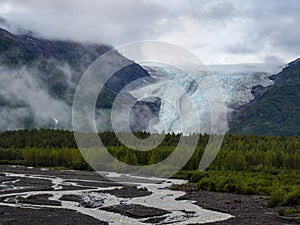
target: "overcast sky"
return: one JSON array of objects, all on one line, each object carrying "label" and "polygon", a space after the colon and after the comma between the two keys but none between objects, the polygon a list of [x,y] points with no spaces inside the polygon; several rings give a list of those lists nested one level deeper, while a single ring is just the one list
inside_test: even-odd
[{"label": "overcast sky", "polygon": [[58,39],[70,39],[74,40],[110,44],[115,46],[129,42],[143,40],[158,40],[165,41],[182,46],[191,50],[199,56],[201,60],[208,64],[247,63],[271,61],[288,62],[300,56],[300,0],[294,0],[181,0],[59,0],[0,0],[0,16],[12,25],[11,30],[21,28],[33,31],[44,37]]}]

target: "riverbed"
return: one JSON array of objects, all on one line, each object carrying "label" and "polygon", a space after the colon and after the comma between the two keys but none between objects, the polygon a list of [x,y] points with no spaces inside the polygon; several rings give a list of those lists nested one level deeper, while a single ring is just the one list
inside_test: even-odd
[{"label": "riverbed", "polygon": [[197,201],[186,199],[181,199],[186,193],[182,191],[169,190],[172,185],[178,185],[188,182],[183,180],[151,178],[135,177],[131,175],[110,173],[112,174],[105,174],[109,177],[121,177],[120,182],[114,182],[94,172],[88,171],[73,171],[51,170],[47,168],[37,168],[18,166],[0,166],[0,221],[3,225],[8,224],[57,224],[97,224],[126,225],[132,224],[136,225],[155,224],[203,224],[227,220],[234,217],[230,214],[204,209],[195,203]]}]

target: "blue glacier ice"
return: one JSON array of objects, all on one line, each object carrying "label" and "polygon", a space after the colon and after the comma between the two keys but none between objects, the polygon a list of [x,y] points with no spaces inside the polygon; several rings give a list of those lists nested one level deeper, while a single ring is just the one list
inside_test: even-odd
[{"label": "blue glacier ice", "polygon": [[[129,91],[132,96],[139,100],[145,99],[149,100],[153,96],[159,96],[161,100],[161,105],[159,113],[159,120],[150,127],[150,131],[172,133],[211,133],[211,123],[212,119],[217,120],[224,120],[224,117],[216,118],[211,118],[210,103],[224,105],[228,114],[237,108],[244,105],[253,99],[254,97],[251,91],[254,86],[260,85],[264,87],[272,85],[273,81],[269,79],[273,72],[263,67],[246,67],[241,66],[231,68],[219,66],[211,66],[209,71],[200,71],[195,79],[184,71],[169,65],[152,63],[142,65],[156,81],[139,88]],[[219,89],[223,96],[216,96],[214,99],[214,93]],[[193,105],[193,109],[185,106],[189,102]],[[181,120],[180,115],[185,115],[185,121]],[[196,121],[192,114],[196,114],[198,119]],[[206,98],[210,95],[210,101]],[[202,86],[197,86],[198,82]]]}]

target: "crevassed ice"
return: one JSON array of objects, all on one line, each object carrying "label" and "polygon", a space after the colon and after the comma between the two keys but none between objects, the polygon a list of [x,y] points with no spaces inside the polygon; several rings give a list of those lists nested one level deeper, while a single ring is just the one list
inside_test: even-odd
[{"label": "crevassed ice", "polygon": [[[186,113],[197,113],[199,118],[200,128],[200,133],[210,133],[210,124],[211,122],[209,105],[205,94],[210,91],[210,101],[224,103],[229,113],[235,109],[247,103],[254,98],[251,91],[254,86],[259,85],[266,87],[274,83],[269,78],[271,74],[266,72],[232,71],[212,70],[209,76],[214,76],[214,79],[207,79],[207,73],[204,74],[199,71],[199,76],[195,77],[202,87],[198,86],[193,78],[183,71],[177,68],[168,65],[158,64],[160,65],[149,64],[145,64],[144,67],[155,80],[155,82],[140,88],[131,91],[130,94],[137,99],[145,99],[150,96],[159,95],[161,99],[161,106],[159,114],[159,122],[153,126],[158,132],[177,133],[184,133],[184,131],[197,132],[198,125],[195,127],[195,121],[185,121],[184,124],[180,121],[180,112],[176,111],[174,106],[182,104],[187,99],[182,96],[188,97],[195,108],[191,109],[179,108]],[[212,94],[216,88],[219,88],[223,96],[223,99],[214,98]]]}]

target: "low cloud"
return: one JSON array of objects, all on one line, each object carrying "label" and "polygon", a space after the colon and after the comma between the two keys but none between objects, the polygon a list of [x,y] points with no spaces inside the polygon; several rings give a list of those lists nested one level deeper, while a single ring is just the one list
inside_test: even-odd
[{"label": "low cloud", "polygon": [[274,1],[270,0],[263,1],[253,0],[242,2],[238,0],[224,0],[210,1],[206,0],[192,1],[177,1],[167,0],[163,1],[153,0],[130,0],[126,1],[110,0],[88,0],[84,1],[78,0],[68,0],[64,1],[52,0],[30,0],[26,1],[16,0],[2,0],[0,4],[0,15],[9,22],[11,30],[19,31],[20,26],[23,29],[32,30],[41,36],[54,39],[70,39],[78,41],[84,41],[117,45],[129,42],[148,39],[167,41],[191,49],[204,61],[208,63],[234,63],[263,62],[267,55],[278,55],[287,62],[299,56],[300,48],[299,42],[300,36],[298,21],[300,21],[300,1],[296,0],[287,1],[283,0]]},{"label": "low cloud", "polygon": [[41,128],[46,127],[66,129],[71,129],[71,107],[66,104],[61,100],[53,98],[47,91],[47,90],[33,74],[39,73],[37,69],[24,67],[22,69],[16,70],[12,70],[5,68],[0,68],[0,130],[32,128],[31,127]]}]

